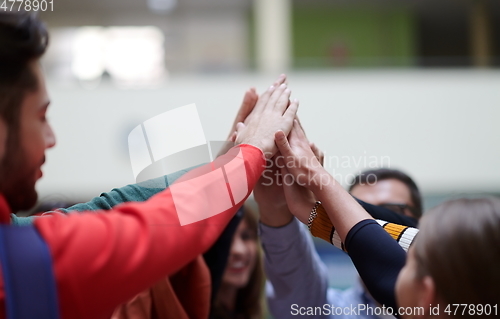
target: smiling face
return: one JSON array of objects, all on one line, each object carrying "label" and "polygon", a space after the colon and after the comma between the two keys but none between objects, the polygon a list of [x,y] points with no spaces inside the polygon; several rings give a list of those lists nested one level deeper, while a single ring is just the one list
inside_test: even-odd
[{"label": "smiling face", "polygon": [[30,65],[31,69],[37,80],[37,86],[35,90],[29,91],[25,95],[20,108],[19,124],[17,128],[12,128],[8,134],[16,138],[10,138],[7,144],[6,154],[1,164],[2,180],[2,192],[10,206],[13,212],[20,210],[31,208],[36,202],[37,198],[35,187],[36,181],[42,177],[41,167],[45,161],[45,150],[55,145],[55,137],[51,127],[48,122],[46,116],[49,100],[42,71],[37,60]]},{"label": "smiling face", "polygon": [[248,283],[253,270],[256,264],[258,250],[257,235],[247,224],[246,220],[242,220],[237,229],[233,238],[227,265],[223,277],[222,284],[228,286],[238,289],[245,287]]}]

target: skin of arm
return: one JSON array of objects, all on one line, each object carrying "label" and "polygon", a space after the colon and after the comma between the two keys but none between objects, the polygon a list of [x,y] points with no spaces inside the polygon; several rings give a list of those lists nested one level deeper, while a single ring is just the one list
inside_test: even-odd
[{"label": "skin of arm", "polygon": [[[263,171],[265,157],[271,158],[277,150],[274,141],[274,133],[279,130],[290,131],[299,103],[288,104],[290,92],[285,86],[272,87],[261,96],[246,125],[238,127],[236,141],[239,145],[209,164],[189,172],[173,185],[145,202],[128,203],[116,206],[106,214],[77,214],[65,215],[59,214],[46,218],[38,218],[33,223],[49,247],[52,256],[62,318],[100,318],[106,316],[118,305],[162,278],[175,272],[195,257],[209,248],[247,197]],[[183,224],[180,217],[197,217],[211,205],[215,203],[211,191],[220,189],[220,182],[209,174],[217,172],[223,166],[225,170],[224,176],[229,182],[233,195],[238,194],[240,202],[217,214],[193,223]],[[205,177],[202,183],[189,181],[200,177]],[[228,190],[224,182],[224,195]],[[243,173],[246,178],[242,180]]]},{"label": "skin of arm", "polygon": [[[207,184],[178,189],[173,197],[176,184],[154,196],[149,201],[129,203],[117,206],[105,214],[72,214],[68,215],[56,214],[50,217],[36,219],[34,224],[48,245],[52,256],[62,318],[98,318],[111,311],[119,304],[152,285],[163,277],[174,273],[198,255],[204,252],[212,245],[240,205],[236,205],[226,211],[204,220],[183,226],[179,224],[178,204],[186,214],[200,214],[212,201],[206,190],[216,186],[210,180]],[[233,149],[241,149],[243,153],[245,169],[247,176],[247,189],[251,190],[261,173],[264,162],[261,151],[251,146],[243,145]],[[187,182],[189,178],[206,174],[206,169],[211,170],[213,163],[194,170],[184,176]],[[216,160],[217,164],[225,164],[228,158],[224,156]],[[236,173],[241,168],[235,167],[228,175]],[[189,200],[196,194],[196,201]]]},{"label": "skin of arm", "polygon": [[[101,210],[108,210],[119,204],[132,201],[145,201],[163,190],[184,174],[196,167],[193,167],[188,169],[179,171],[166,176],[156,178],[146,182],[137,184],[133,184],[112,190],[97,197],[86,203],[80,203],[67,208],[51,212],[45,214],[52,214],[56,212],[66,213]],[[259,97],[256,92],[255,88],[251,88],[245,92],[243,100],[235,118],[229,133],[227,145],[219,152],[218,156],[225,154],[234,144],[236,136],[236,127],[237,123],[245,121],[252,111],[259,100]],[[12,224],[17,226],[30,225],[33,223],[34,219],[40,216],[21,217],[11,214],[11,220]],[[282,74],[271,86],[277,88],[286,81],[286,75]],[[291,221],[292,216],[289,212],[286,203],[283,198],[284,213],[288,213]],[[261,104],[266,101],[261,100]],[[270,96],[268,93],[268,100]]]},{"label": "skin of arm", "polygon": [[[328,284],[326,268],[319,258],[309,235],[295,220],[288,207],[281,183],[280,170],[276,164],[276,157],[266,159],[266,169],[256,185],[254,192],[255,199],[259,207],[260,219],[260,229],[261,241],[265,255],[265,270],[273,292],[268,297],[270,311],[277,317],[291,316],[290,308],[293,303],[312,306],[322,306],[326,301],[326,291]],[[247,122],[246,118],[254,108],[258,97],[256,91],[251,88],[246,94],[233,126],[228,136],[228,140],[235,139],[234,131],[239,122]],[[272,85],[276,87],[286,82],[286,77],[282,76]],[[313,145],[314,151],[322,162],[323,153]]]},{"label": "skin of arm", "polygon": [[[317,254],[311,238],[307,232],[294,217],[288,208],[283,187],[283,182],[277,162],[277,156],[266,161],[267,165],[254,190],[254,196],[259,206],[261,243],[265,254],[265,269],[269,284],[267,299],[271,313],[277,318],[294,318],[292,305],[298,305],[302,307],[322,307],[327,301],[328,277],[326,267]],[[323,153],[313,145],[318,161],[323,162]]]},{"label": "skin of arm", "polygon": [[291,308],[294,303],[304,307],[322,307],[326,302],[328,282],[328,277],[325,266],[317,254],[310,236],[304,228],[294,217],[288,208],[280,177],[275,174],[280,171],[276,165],[275,158],[268,160],[267,168],[254,189],[254,196],[259,206],[260,216],[260,230],[261,242],[265,255],[264,261],[266,274],[272,289],[272,294],[268,294],[267,299],[271,313],[277,318],[294,318]]},{"label": "skin of arm", "polygon": [[328,285],[328,279],[326,268],[317,255],[311,239],[300,223],[296,221],[288,208],[280,177],[275,173],[280,171],[276,165],[275,158],[267,161],[267,167],[254,190],[254,196],[259,206],[260,218],[260,230],[261,242],[265,256],[264,261],[266,274],[272,289],[272,294],[266,295],[271,313],[277,318],[293,318],[291,307],[294,303],[303,306],[320,307],[326,303],[326,292]]},{"label": "skin of arm", "polygon": [[283,132],[276,132],[276,142],[283,157],[280,161],[287,164],[282,169],[282,174],[291,173],[295,179],[296,183],[289,186],[284,185],[287,202],[292,211],[302,222],[307,223],[309,212],[307,208],[311,206],[311,200],[306,197],[304,189],[312,190],[317,198],[322,201],[329,218],[337,231],[342,241],[346,243],[348,252],[366,285],[377,301],[395,307],[394,288],[397,276],[405,262],[406,254],[393,238],[381,228],[348,192],[343,189],[340,184],[317,163],[302,131],[297,123],[295,123],[288,140]]},{"label": "skin of arm", "polygon": [[298,122],[296,120],[288,139],[284,132],[277,132],[275,136],[277,145],[282,156],[279,160],[281,164],[282,175],[290,175],[294,177],[296,183],[284,183],[283,185],[288,204],[292,212],[301,222],[306,223],[314,203],[311,197],[307,195],[307,190],[312,191],[317,199],[321,201],[330,219],[337,230],[343,242],[344,241],[350,229],[358,223],[363,220],[372,218],[359,204],[323,167],[316,158],[304,133]]}]

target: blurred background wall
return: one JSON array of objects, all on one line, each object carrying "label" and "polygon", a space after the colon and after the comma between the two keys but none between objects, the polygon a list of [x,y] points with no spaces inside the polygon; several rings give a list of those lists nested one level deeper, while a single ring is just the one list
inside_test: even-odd
[{"label": "blurred background wall", "polygon": [[111,188],[133,182],[126,141],[129,131],[142,121],[167,110],[191,103],[197,104],[208,140],[224,139],[245,90],[252,85],[262,92],[280,72],[288,73],[293,95],[301,100],[300,115],[309,135],[327,154],[329,169],[345,184],[353,174],[366,167],[388,165],[402,169],[414,176],[426,195],[478,192],[500,192],[500,171],[496,166],[500,153],[499,102],[500,66],[500,2],[491,0],[459,0],[417,1],[383,0],[370,1],[304,0],[142,0],[101,0],[73,1],[53,2],[53,11],[39,12],[51,31],[51,47],[44,60],[52,102],[50,116],[58,137],[58,146],[49,152],[44,178],[38,185],[42,198],[56,194],[76,200],[84,200]]},{"label": "blurred background wall", "polygon": [[[402,169],[415,178],[425,196],[425,206],[429,208],[448,198],[500,193],[500,106],[500,2],[493,0],[212,0],[53,0],[53,10],[39,13],[51,30],[51,48],[43,60],[52,101],[49,116],[57,135],[58,146],[49,152],[43,179],[37,184],[41,201],[84,201],[105,191],[134,182],[128,155],[127,138],[132,128],[149,118],[165,111],[196,102],[207,140],[220,140],[225,138],[246,88],[254,86],[262,93],[280,73],[287,72],[294,97],[301,100],[300,116],[309,138],[326,151],[326,166],[344,185],[359,171],[372,166],[388,166]],[[332,281],[339,287],[347,287],[355,277],[347,265],[344,270],[332,272]],[[328,264],[341,264],[330,247],[318,246]]]}]

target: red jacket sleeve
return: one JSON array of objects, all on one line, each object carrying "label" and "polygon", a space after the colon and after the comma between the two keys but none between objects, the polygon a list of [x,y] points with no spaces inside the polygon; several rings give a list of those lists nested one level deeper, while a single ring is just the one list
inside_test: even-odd
[{"label": "red jacket sleeve", "polygon": [[170,187],[145,202],[119,205],[104,214],[88,214],[54,215],[50,217],[36,219],[35,225],[49,246],[52,255],[62,318],[103,318],[109,315],[115,307],[152,285],[163,277],[174,273],[212,245],[249,194],[263,171],[265,162],[262,151],[250,145],[239,145],[211,163],[189,172]]}]

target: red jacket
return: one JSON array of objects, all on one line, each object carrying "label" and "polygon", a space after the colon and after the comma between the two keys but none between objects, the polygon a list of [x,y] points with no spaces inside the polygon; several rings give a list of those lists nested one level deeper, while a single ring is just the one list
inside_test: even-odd
[{"label": "red jacket", "polygon": [[[163,278],[175,272],[211,247],[235,213],[250,193],[263,171],[265,162],[262,151],[250,145],[239,145],[211,163],[189,172],[170,187],[147,201],[122,204],[103,214],[73,214],[67,215],[55,214],[50,217],[38,219],[33,223],[48,245],[52,256],[62,318],[109,318],[114,308]],[[206,212],[208,207],[220,206],[229,197],[234,206],[222,212],[197,222],[188,223],[191,219],[201,219],[200,212]],[[10,210],[4,198],[0,195],[0,223],[10,222]],[[5,311],[3,281],[0,281],[0,318],[5,318]],[[221,179],[216,176],[222,176],[225,189],[221,190]]]}]

